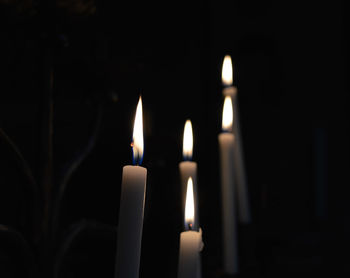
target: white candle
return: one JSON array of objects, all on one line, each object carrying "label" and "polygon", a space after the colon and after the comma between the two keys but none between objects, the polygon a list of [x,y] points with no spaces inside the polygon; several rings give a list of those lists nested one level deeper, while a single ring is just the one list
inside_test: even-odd
[{"label": "white candle", "polygon": [[234,168],[234,159],[233,155],[234,151],[234,144],[235,136],[229,131],[232,131],[232,119],[233,115],[232,108],[232,102],[230,97],[226,97],[225,99],[223,111],[222,126],[224,132],[220,133],[218,137],[219,143],[221,165],[220,163],[221,173],[221,183],[222,205],[222,212],[223,236],[222,240],[223,248],[223,263],[224,271],[229,274],[234,274],[238,273],[238,258],[237,235],[237,231],[235,207],[235,188],[233,168]]},{"label": "white candle", "polygon": [[[123,170],[121,192],[117,241],[116,269],[115,278],[139,278],[139,270],[141,250],[141,246],[143,222],[146,184],[147,169],[139,166],[133,166],[130,165],[123,167]],[[134,125],[133,140],[133,152],[134,164],[141,164],[143,155],[143,135],[142,112],[142,102],[140,97],[137,107]]]},{"label": "white candle", "polygon": [[199,231],[191,230],[195,219],[195,211],[193,193],[193,185],[192,178],[190,177],[187,184],[186,202],[185,209],[185,229],[189,229],[180,234],[179,262],[178,263],[178,278],[201,278],[200,263],[200,252],[203,247],[202,236],[202,232],[200,228]]},{"label": "white candle", "polygon": [[222,81],[224,86],[223,93],[224,96],[230,96],[233,104],[233,122],[232,131],[235,136],[234,148],[235,172],[235,177],[237,186],[238,212],[239,220],[244,223],[251,223],[251,214],[250,210],[248,189],[245,170],[244,158],[242,142],[241,138],[241,134],[239,126],[239,115],[237,97],[237,88],[233,86],[233,74],[231,57],[227,54],[224,59],[222,70]]},{"label": "white candle", "polygon": [[183,207],[185,207],[185,201],[187,184],[189,177],[192,177],[193,182],[194,198],[195,213],[196,213],[195,217],[195,221],[193,224],[193,230],[199,230],[198,204],[197,177],[197,163],[192,161],[193,145],[193,134],[191,121],[187,120],[185,124],[184,130],[183,141],[183,159],[185,160],[179,163],[179,167],[181,180],[181,188],[183,204]]}]

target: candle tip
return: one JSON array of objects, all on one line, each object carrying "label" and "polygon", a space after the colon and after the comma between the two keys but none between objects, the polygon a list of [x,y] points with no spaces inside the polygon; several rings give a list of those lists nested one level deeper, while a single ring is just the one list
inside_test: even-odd
[{"label": "candle tip", "polygon": [[134,123],[133,138],[131,145],[133,150],[133,156],[134,164],[139,165],[141,164],[143,157],[144,142],[143,141],[143,128],[142,107],[142,100],[140,95],[136,111],[135,119]]},{"label": "candle tip", "polygon": [[233,82],[233,72],[232,61],[230,55],[226,55],[224,58],[223,64],[222,67],[222,82],[224,86],[232,86]]},{"label": "candle tip", "polygon": [[193,182],[192,177],[189,177],[187,184],[186,198],[185,209],[185,227],[188,226],[190,230],[191,229],[195,219],[194,212],[194,199],[193,186]]},{"label": "candle tip", "polygon": [[193,136],[192,125],[190,120],[186,120],[185,127],[184,127],[183,146],[183,156],[184,160],[190,160],[192,159],[193,145]]},{"label": "candle tip", "polygon": [[224,102],[222,118],[222,129],[223,131],[232,132],[233,117],[233,113],[232,100],[230,96],[226,96]]}]

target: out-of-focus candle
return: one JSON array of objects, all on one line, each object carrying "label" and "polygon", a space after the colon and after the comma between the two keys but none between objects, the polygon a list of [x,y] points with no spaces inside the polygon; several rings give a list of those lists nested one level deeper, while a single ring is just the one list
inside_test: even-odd
[{"label": "out-of-focus candle", "polygon": [[223,132],[218,135],[220,153],[221,183],[222,205],[222,209],[223,237],[222,241],[223,245],[223,263],[224,271],[229,274],[234,274],[238,273],[238,258],[237,235],[237,231],[235,207],[235,186],[233,168],[234,170],[234,145],[235,137],[232,133],[232,123],[233,115],[231,98],[227,96],[224,102],[222,121],[222,128]]},{"label": "out-of-focus candle", "polygon": [[187,120],[185,124],[184,130],[183,141],[183,161],[179,163],[179,167],[181,180],[182,198],[184,204],[185,204],[185,200],[187,184],[189,177],[192,177],[193,183],[194,196],[195,216],[195,220],[193,224],[193,230],[198,230],[199,226],[198,208],[198,204],[197,175],[197,163],[192,161],[193,147],[193,135],[192,124],[190,120]]},{"label": "out-of-focus candle", "polygon": [[234,144],[233,149],[234,147],[235,172],[235,176],[237,187],[238,210],[239,220],[242,222],[247,224],[251,222],[251,214],[250,210],[248,189],[246,176],[245,169],[243,149],[240,130],[239,125],[239,115],[237,97],[237,88],[233,84],[233,70],[231,57],[228,55],[226,55],[223,62],[222,71],[223,94],[226,98],[226,96],[230,96],[233,104],[233,123],[231,133],[232,131],[235,137]]},{"label": "out-of-focus candle", "polygon": [[195,208],[194,203],[193,182],[191,176],[187,183],[187,188],[185,210],[185,231],[180,234],[179,262],[178,263],[178,278],[201,278],[200,263],[200,252],[203,247],[202,236],[202,232],[200,228],[198,233],[198,231],[192,230],[193,225],[195,221]]},{"label": "out-of-focus candle", "polygon": [[128,165],[123,167],[122,183],[121,190],[117,242],[116,269],[115,276],[117,278],[139,278],[139,270],[141,250],[141,246],[143,222],[145,197],[146,185],[147,169],[140,166],[143,156],[143,134],[142,111],[142,102],[140,97],[137,107],[134,125],[133,138],[133,154],[134,166]]}]

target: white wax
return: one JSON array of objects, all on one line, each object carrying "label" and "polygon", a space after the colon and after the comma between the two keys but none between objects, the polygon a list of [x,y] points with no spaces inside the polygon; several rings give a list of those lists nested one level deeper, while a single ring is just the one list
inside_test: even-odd
[{"label": "white wax", "polygon": [[231,133],[222,133],[218,135],[220,154],[221,183],[222,205],[222,213],[223,235],[222,241],[223,245],[223,266],[226,273],[230,274],[234,274],[238,273],[238,256],[237,235],[237,231],[235,205],[235,194],[234,171],[233,173],[234,165],[233,148],[235,136]]},{"label": "white wax", "polygon": [[199,232],[195,231],[185,231],[180,234],[179,262],[178,263],[178,278],[201,278],[200,265],[200,251],[202,250],[203,246],[201,230]]},{"label": "white wax", "polygon": [[223,95],[231,97],[233,105],[233,133],[235,136],[234,148],[235,170],[235,175],[237,187],[238,207],[238,214],[240,222],[247,224],[251,222],[251,215],[249,199],[248,188],[246,176],[244,158],[243,147],[241,137],[241,133],[239,125],[239,115],[237,99],[237,88],[233,86],[223,88]]},{"label": "white wax", "polygon": [[193,226],[193,230],[197,230],[199,229],[199,225],[198,204],[198,199],[197,178],[197,163],[192,161],[183,161],[179,163],[179,167],[181,180],[181,187],[183,206],[181,207],[185,208],[186,192],[187,188],[187,184],[189,177],[192,177],[193,184],[194,204],[195,210],[194,208],[195,214]]},{"label": "white wax", "polygon": [[147,169],[139,166],[124,166],[123,171],[120,204],[117,240],[116,270],[115,277],[118,278],[139,278],[139,270],[141,250],[141,246],[143,222],[146,184]]}]

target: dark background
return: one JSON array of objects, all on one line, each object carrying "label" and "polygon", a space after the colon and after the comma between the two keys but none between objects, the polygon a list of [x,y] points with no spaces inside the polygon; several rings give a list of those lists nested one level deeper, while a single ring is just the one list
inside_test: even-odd
[{"label": "dark background", "polygon": [[[37,185],[37,190],[28,181],[28,172],[3,135],[0,141],[0,270],[0,277],[37,277],[47,272],[62,277],[113,277],[122,167],[132,162],[130,143],[135,110],[139,94],[143,99],[145,145],[144,166],[148,171],[140,277],[176,277],[179,235],[183,227],[178,165],[182,158],[182,136],[185,119],[191,118],[194,131],[194,161],[198,162],[200,219],[205,247],[202,253],[203,277],[219,277],[221,273],[221,245],[220,192],[217,136],[220,131],[222,102],[221,85],[221,66],[224,55],[231,54],[234,65],[234,83],[237,87],[244,150],[253,216],[252,225],[240,225],[239,236],[241,276],[246,277],[290,277],[301,274],[349,274],[348,261],[350,210],[346,189],[349,183],[348,88],[346,72],[348,65],[347,25],[348,5],[343,1],[328,1],[321,3],[266,1],[177,1],[161,4],[109,1],[59,1],[55,4],[44,1],[1,1],[0,6],[1,35],[0,52],[0,127],[17,147],[28,164]],[[51,223],[53,207],[69,162],[84,158],[71,175],[61,201],[57,225],[47,231],[44,223]],[[50,156],[49,116],[53,112],[52,160]],[[54,110],[47,110],[50,100]]]}]

